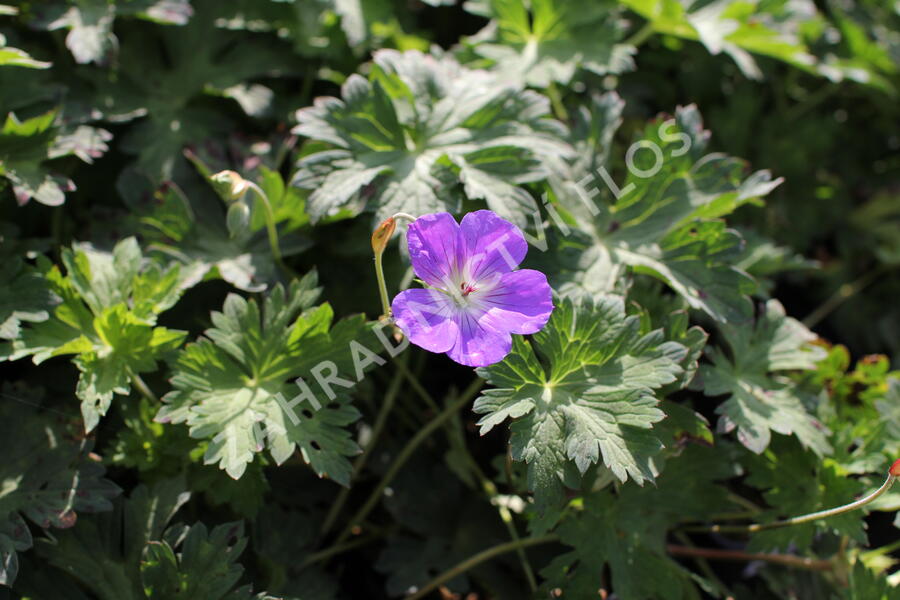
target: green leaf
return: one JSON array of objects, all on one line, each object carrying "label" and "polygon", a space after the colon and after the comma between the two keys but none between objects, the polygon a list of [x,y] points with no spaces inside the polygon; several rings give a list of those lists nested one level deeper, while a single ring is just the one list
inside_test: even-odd
[{"label": "green leaf", "polygon": [[[310,219],[306,211],[306,202],[305,195],[298,188],[286,185],[279,172],[262,166],[260,169],[261,177],[259,184],[267,196],[271,205],[275,223],[286,225],[287,230],[292,230],[307,225]],[[260,202],[253,203],[252,222],[251,226],[254,231],[260,231],[265,225],[265,212]]]},{"label": "green leaf", "polygon": [[141,555],[149,542],[161,539],[167,524],[190,497],[190,493],[185,491],[183,479],[163,479],[148,489],[147,485],[139,485],[128,498],[117,502],[112,512],[80,520],[77,526],[58,536],[56,541],[38,540],[35,545],[38,556],[43,560],[69,574],[101,600],[138,600],[146,598],[141,585],[140,568]]},{"label": "green leaf", "polygon": [[[99,69],[85,74],[103,100],[101,111],[106,118],[121,121],[137,119],[119,140],[119,148],[137,158],[132,166],[155,186],[174,177],[176,163],[183,162],[182,151],[185,146],[196,144],[216,133],[225,133],[234,126],[227,106],[259,108],[259,104],[220,98],[224,96],[239,97],[234,87],[271,73],[289,71],[292,63],[285,46],[272,37],[247,35],[226,30],[216,25],[220,2],[194,2],[194,16],[181,27],[134,27],[128,29],[128,40],[123,40],[118,50],[117,62],[128,67],[120,70],[116,78],[109,77],[107,72]],[[167,7],[160,2],[154,7],[147,2],[128,2],[142,14],[166,16]],[[174,10],[168,10],[174,22],[185,22],[191,8],[186,2],[169,3]],[[159,52],[146,52],[147,47],[160,48]],[[262,85],[255,83],[254,91],[258,93]]]},{"label": "green leaf", "polygon": [[812,370],[825,355],[821,348],[808,344],[817,337],[799,322],[785,315],[784,309],[777,300],[769,300],[752,328],[723,324],[720,328],[729,353],[715,347],[707,354],[711,364],[701,366],[698,381],[706,396],[729,396],[715,411],[722,416],[719,426],[726,431],[736,430],[740,442],[753,452],[760,453],[769,445],[772,431],[786,435],[796,435],[802,444],[822,456],[833,451],[827,439],[827,429],[812,416],[804,405],[804,398],[800,389],[783,375],[783,371]]},{"label": "green leaf", "polygon": [[77,63],[84,64],[94,62],[99,64],[107,62],[107,56],[116,44],[116,39],[112,32],[112,27],[115,16],[115,4],[109,3],[104,0],[82,0],[76,5],[71,7],[59,18],[48,24],[47,29],[52,30],[67,28],[66,44]]},{"label": "green leaf", "polygon": [[601,75],[626,72],[634,68],[633,58],[634,48],[620,42],[624,36],[624,28],[617,5],[606,1],[587,4],[571,0],[537,0],[529,4],[520,0],[490,0],[488,15],[495,20],[474,38],[474,51],[493,62],[493,67],[503,79],[521,86],[544,88],[556,82],[567,85],[580,67]]},{"label": "green leaf", "polygon": [[162,479],[149,489],[144,485],[138,486],[127,500],[117,502],[114,512],[83,520],[75,528],[58,536],[57,541],[39,540],[36,544],[37,555],[47,563],[69,574],[100,600],[139,600],[155,598],[196,598],[200,600],[247,600],[251,598],[275,600],[266,594],[252,595],[249,586],[232,589],[244,570],[236,561],[246,545],[242,523],[229,523],[217,526],[210,531],[201,523],[189,527],[182,525],[165,528],[175,514],[191,497],[185,490],[183,478]]},{"label": "green leaf", "polygon": [[[212,506],[226,506],[239,515],[246,518],[254,518],[265,504],[270,487],[265,472],[265,465],[263,460],[249,464],[243,476],[237,481],[215,466],[198,464],[192,465],[189,482],[193,490],[203,493],[204,500]],[[196,442],[188,438],[188,445],[184,452],[190,452]],[[168,431],[182,428],[174,428],[158,423],[154,423]],[[192,459],[203,455],[198,449],[191,453]],[[182,429],[186,437],[187,432]]]},{"label": "green leaf", "polygon": [[[145,396],[134,401],[123,403],[119,406],[124,427],[118,431],[109,451],[110,462],[116,466],[135,469],[144,477],[173,476],[182,470],[184,457],[189,455],[194,444],[185,431],[154,422],[153,418],[158,410],[158,403],[151,403]],[[195,489],[203,489],[204,485],[191,485]]]},{"label": "green leaf", "polygon": [[175,264],[163,271],[158,265],[145,262],[135,238],[127,238],[116,245],[111,253],[98,250],[87,244],[75,244],[71,249],[62,249],[62,261],[66,269],[65,277],[57,267],[45,268],[45,279],[53,293],[61,299],[48,320],[28,325],[6,350],[0,347],[0,358],[15,360],[31,355],[36,365],[54,356],[74,354],[73,361],[80,371],[76,394],[80,400],[86,431],[91,431],[106,413],[114,395],[130,394],[130,380],[134,375],[155,370],[157,361],[181,345],[185,333],[155,326],[157,314],[171,307],[189,283],[182,278],[180,268]]},{"label": "green leaf", "polygon": [[[700,41],[713,54],[724,52],[730,56],[746,76],[753,79],[762,79],[762,73],[750,53],[773,57],[805,70],[815,72],[816,61],[800,38],[798,28],[801,23],[814,21],[808,15],[802,13],[806,5],[795,14],[791,14],[791,5],[787,3],[756,4],[736,2],[682,2],[678,0],[625,0],[624,5],[649,20],[654,32]],[[778,7],[783,7],[783,14],[778,14]]]},{"label": "green leaf", "polygon": [[884,356],[870,355],[859,360],[851,371],[849,351],[844,346],[835,346],[829,351],[828,356],[818,363],[816,371],[809,373],[811,388],[828,390],[831,402],[819,406],[818,415],[833,433],[830,440],[835,450],[830,459],[836,462],[844,472],[860,475],[885,472],[900,453],[900,372],[890,370],[890,361]]},{"label": "green leaf", "polygon": [[[394,535],[389,541],[389,545],[380,555],[375,567],[387,575],[386,590],[392,596],[401,596],[427,583],[434,574],[443,572],[464,559],[452,546],[452,540],[443,537],[431,536],[421,539],[406,535]],[[444,585],[451,591],[465,591],[470,588],[465,574],[459,574]]]},{"label": "green leaf", "polygon": [[49,318],[49,312],[55,303],[55,299],[47,283],[38,271],[26,265],[18,257],[5,257],[0,265],[0,339],[11,340],[20,336],[22,321],[35,323],[45,321]]},{"label": "green leaf", "polygon": [[[387,577],[385,588],[389,595],[398,596],[422,587],[438,573],[445,571],[495,541],[499,542],[505,539],[494,509],[485,506],[477,494],[471,494],[436,456],[422,453],[410,462],[392,483],[393,494],[384,498],[384,506],[401,528],[389,537],[386,545],[379,555],[375,568]],[[469,578],[461,573],[444,584],[452,591],[463,594],[471,589]],[[423,495],[421,489],[433,490],[433,494]]]},{"label": "green leaf", "polygon": [[[27,402],[0,402],[0,433],[6,448],[0,471],[0,481],[4,482],[0,495],[0,585],[11,586],[16,578],[18,567],[17,553],[32,547],[32,537],[24,517],[43,529],[72,527],[76,522],[77,514],[110,510],[112,498],[120,492],[118,486],[103,478],[104,469],[101,463],[90,457],[93,443],[85,438],[77,442],[70,432],[53,424],[53,420]],[[19,389],[4,383],[2,395],[16,398],[22,395]]]},{"label": "green leaf", "polygon": [[[248,541],[243,536],[243,524],[238,522],[221,524],[208,531],[201,522],[182,532],[177,528],[165,537],[174,538],[173,533],[178,533],[178,541],[150,541],[143,551],[140,568],[144,591],[148,599],[173,600],[220,600],[226,597],[230,600],[250,597],[249,587],[231,592],[244,570],[237,562]],[[180,548],[181,552],[176,555],[175,548]]]},{"label": "green leaf", "polygon": [[900,588],[891,585],[884,574],[877,574],[863,564],[861,560],[857,560],[850,571],[849,575],[848,588],[845,592],[844,598],[848,600],[900,600]]},{"label": "green leaf", "polygon": [[41,11],[35,12],[31,25],[37,28],[53,31],[63,29],[68,31],[64,42],[77,63],[82,64],[94,63],[105,66],[119,49],[119,41],[113,31],[113,26],[117,16],[134,15],[161,23],[185,24],[192,11],[188,0],[130,0],[125,3],[112,3],[105,0],[79,0],[76,4],[51,0],[46,2]]},{"label": "green leaf", "polygon": [[[156,202],[140,215],[142,235],[150,242],[150,249],[179,262],[190,281],[198,281],[206,277],[218,276],[237,288],[246,291],[263,291],[279,276],[265,229],[265,218],[258,202],[254,202],[249,228],[237,235],[230,235],[226,221],[226,213],[219,204],[211,208],[199,202],[192,203],[174,183],[155,191]],[[306,222],[301,200],[292,192],[286,191],[277,172],[274,176],[282,186],[279,190],[272,173],[267,171],[263,183],[271,201],[276,222],[287,222],[288,227],[296,227]],[[292,256],[311,246],[310,240],[295,234],[279,236],[279,243],[283,256]]]},{"label": "green leaf", "polygon": [[[745,461],[749,472],[746,483],[760,490],[769,508],[754,518],[762,523],[843,505],[866,493],[866,482],[851,477],[832,461],[823,461],[811,452],[802,450],[792,438],[775,438],[769,449],[759,456],[751,455]],[[867,545],[865,511],[854,511],[810,523],[753,533],[749,547],[750,551],[786,550],[790,548],[807,549],[812,546],[817,533],[827,532],[837,536],[846,536],[863,545]],[[869,479],[874,490],[882,481],[879,476],[878,481]]]},{"label": "green leaf", "polygon": [[886,384],[887,389],[884,398],[876,402],[875,405],[885,426],[887,435],[896,442],[900,444],[900,377],[892,377],[887,379]]},{"label": "green leaf", "polygon": [[[558,555],[541,573],[546,579],[543,589],[563,588],[565,594],[580,598],[593,597],[605,581],[605,588],[620,598],[673,600],[698,597],[691,580],[691,574],[668,555],[666,548],[668,531],[675,525],[691,519],[706,519],[711,513],[728,509],[727,490],[714,482],[734,475],[733,469],[720,458],[717,450],[692,446],[678,459],[670,461],[655,486],[625,486],[615,495],[607,490],[586,495],[578,510],[572,510],[558,530],[562,543],[573,547],[570,552]],[[609,578],[603,578],[608,568]]]},{"label": "green leaf", "polygon": [[[305,600],[334,600],[339,597],[336,577],[325,572],[323,565],[309,564],[298,574],[292,567],[295,561],[302,561],[305,554],[312,553],[324,514],[317,511],[305,512],[313,507],[311,503],[305,503],[301,510],[288,510],[270,503],[266,510],[260,512],[253,522],[250,543],[260,562],[271,568],[270,589]],[[284,561],[284,557],[289,555],[295,557],[290,561]]]},{"label": "green leaf", "polygon": [[0,34],[0,67],[8,66],[38,69],[48,69],[53,63],[36,60],[23,50],[6,45],[6,40],[4,35]]},{"label": "green leaf", "polygon": [[[204,456],[205,463],[216,463],[235,479],[240,478],[255,454],[267,448],[277,464],[283,463],[299,448],[304,460],[321,476],[327,476],[347,486],[351,469],[347,457],[360,451],[345,427],[360,417],[342,389],[353,383],[345,378],[356,370],[351,355],[351,343],[367,346],[370,353],[375,346],[367,341],[368,329],[362,317],[351,317],[332,325],[333,313],[327,304],[310,309],[319,293],[314,272],[285,289],[279,285],[272,290],[262,307],[235,294],[229,295],[221,312],[212,313],[213,327],[205,332],[207,336],[188,346],[179,357],[172,382],[175,389],[164,397],[165,404],[157,416],[157,421],[188,424],[192,438],[211,440]],[[346,383],[332,386],[317,380],[319,389],[313,389],[312,369],[323,368],[318,377],[332,371]]]},{"label": "green leaf", "polygon": [[547,177],[552,159],[571,154],[571,149],[562,140],[564,126],[548,118],[549,102],[531,91],[522,92],[487,73],[467,70],[448,57],[428,56],[414,50],[404,53],[383,49],[375,54],[373,69],[368,79],[352,74],[342,88],[342,98],[319,98],[314,106],[298,111],[295,132],[315,141],[299,161],[292,183],[310,191],[308,211],[314,221],[346,209],[358,212],[368,205],[380,220],[401,211],[416,215],[442,211],[458,211],[460,195],[449,191],[461,183],[467,197],[484,201],[490,209],[524,228],[538,205],[520,185]]},{"label": "green leaf", "polygon": [[338,64],[345,65],[351,70],[356,66],[357,55],[381,43],[404,41],[414,36],[404,36],[401,29],[397,35],[400,40],[387,40],[391,33],[376,33],[379,27],[390,32],[400,29],[394,4],[388,0],[319,0],[313,3],[300,0],[280,0],[276,2],[257,2],[253,0],[235,0],[226,6],[217,7],[222,17],[229,17],[229,28],[253,31],[277,31],[279,35],[292,41],[294,52],[304,57],[329,60],[332,65]]},{"label": "green leaf", "polygon": [[[691,306],[722,322],[746,322],[753,312],[748,296],[755,288],[753,280],[734,266],[740,256],[741,238],[720,219],[745,203],[767,194],[782,181],[772,179],[767,171],[759,171],[743,179],[744,162],[719,154],[704,154],[710,132],[704,130],[696,106],[678,107],[674,119],[648,124],[643,136],[625,152],[632,159],[624,183],[614,182],[605,167],[581,161],[573,163],[567,182],[555,182],[553,188],[560,207],[567,217],[566,229],[555,234],[554,257],[565,266],[554,275],[557,289],[566,294],[602,294],[612,290],[626,272],[649,275],[666,283]],[[576,130],[584,137],[578,149],[598,148],[618,126],[624,104],[613,94],[594,99],[592,111],[581,115],[583,122]],[[597,174],[584,170],[593,167],[601,169]]]},{"label": "green leaf", "polygon": [[187,23],[194,12],[189,0],[131,0],[127,3],[115,5],[118,16],[133,15],[159,24],[183,25]]},{"label": "green leaf", "polygon": [[87,430],[91,430],[106,413],[114,394],[127,395],[130,390],[130,375],[156,370],[156,359],[178,348],[184,339],[185,332],[169,330],[161,327],[152,328],[127,309],[126,304],[117,304],[114,308],[106,309],[94,320],[94,331],[101,341],[89,350],[81,350],[74,361],[81,373],[76,392],[82,403],[81,408]]},{"label": "green leaf", "polygon": [[806,258],[788,248],[779,246],[750,229],[740,228],[739,232],[745,243],[741,258],[735,263],[736,267],[746,272],[757,280],[760,289],[758,293],[764,293],[770,296],[775,286],[775,278],[783,273],[798,271],[810,271],[819,266],[817,262]]},{"label": "green leaf", "polygon": [[0,133],[0,174],[11,182],[17,202],[21,205],[27,203],[32,198],[45,205],[56,206],[63,204],[65,192],[74,190],[74,185],[70,180],[53,175],[41,164],[49,157],[55,135],[54,124],[57,112],[51,111],[21,122],[12,112],[8,114]]},{"label": "green leaf", "polygon": [[58,158],[63,156],[74,155],[87,164],[93,164],[93,160],[100,157],[108,151],[108,143],[112,138],[112,134],[106,130],[86,125],[79,125],[73,130],[58,135],[53,144],[48,155],[50,159]]},{"label": "green leaf", "polygon": [[111,138],[111,134],[105,130],[84,125],[74,126],[59,123],[57,111],[53,110],[20,122],[14,113],[9,113],[0,132],[0,175],[10,181],[17,201],[21,206],[32,199],[49,206],[58,206],[64,202],[66,192],[75,190],[75,185],[71,180],[53,173],[44,163],[49,160],[73,154],[89,164],[108,149],[106,144]]},{"label": "green leaf", "polygon": [[655,475],[651,460],[663,447],[652,427],[666,416],[657,406],[654,390],[675,381],[683,371],[680,364],[688,351],[681,344],[665,341],[660,330],[641,336],[638,317],[626,317],[622,297],[606,296],[594,301],[565,299],[556,308],[547,326],[534,336],[531,344],[517,337],[511,354],[501,363],[478,371],[495,388],[484,392],[475,402],[474,411],[484,415],[479,422],[483,435],[507,418],[513,419],[511,443],[513,459],[527,461],[529,486],[534,492],[539,507],[557,504],[561,498],[567,461],[572,461],[582,475],[591,464],[601,461],[621,482],[631,478],[640,484],[653,480]]}]

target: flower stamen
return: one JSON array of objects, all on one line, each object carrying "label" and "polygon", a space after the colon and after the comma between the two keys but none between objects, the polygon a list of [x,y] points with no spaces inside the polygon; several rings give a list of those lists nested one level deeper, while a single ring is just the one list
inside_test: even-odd
[{"label": "flower stamen", "polygon": [[477,289],[472,285],[464,281],[460,285],[460,289],[463,297],[466,297]]}]

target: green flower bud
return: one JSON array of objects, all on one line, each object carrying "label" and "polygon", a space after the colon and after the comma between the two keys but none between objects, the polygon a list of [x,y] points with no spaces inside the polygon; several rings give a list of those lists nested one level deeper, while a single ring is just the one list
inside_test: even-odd
[{"label": "green flower bud", "polygon": [[225,170],[209,176],[209,179],[215,190],[226,202],[230,202],[238,200],[244,196],[251,185],[239,174],[230,170]]},{"label": "green flower bud", "polygon": [[229,233],[232,238],[238,237],[246,233],[249,229],[251,212],[247,204],[242,200],[237,200],[230,205],[227,212],[226,223]]}]

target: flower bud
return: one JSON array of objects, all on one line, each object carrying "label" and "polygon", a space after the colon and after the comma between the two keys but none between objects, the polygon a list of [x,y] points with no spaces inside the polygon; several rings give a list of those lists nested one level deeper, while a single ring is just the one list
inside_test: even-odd
[{"label": "flower bud", "polygon": [[895,477],[900,477],[900,459],[897,459],[892,465],[889,471],[890,475],[894,476]]},{"label": "flower bud", "polygon": [[225,170],[209,176],[209,179],[217,193],[224,199],[230,202],[242,198],[249,188],[249,183],[239,174],[234,171],[229,170]]},{"label": "flower bud", "polygon": [[250,223],[250,218],[251,214],[248,205],[242,200],[237,200],[230,205],[227,211],[226,220],[227,228],[231,237],[234,238],[243,234],[248,230]]},{"label": "flower bud", "polygon": [[395,230],[396,226],[396,222],[393,217],[389,217],[382,222],[374,231],[371,239],[373,251],[378,255],[383,253]]}]

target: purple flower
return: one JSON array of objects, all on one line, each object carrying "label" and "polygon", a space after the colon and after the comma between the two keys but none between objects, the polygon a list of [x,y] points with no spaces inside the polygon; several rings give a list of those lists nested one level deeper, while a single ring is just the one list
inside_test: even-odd
[{"label": "purple flower", "polygon": [[445,353],[456,362],[469,366],[486,366],[502,360],[510,351],[512,342],[511,334],[530,334],[539,331],[547,322],[553,309],[551,289],[544,274],[530,269],[514,270],[527,254],[527,243],[517,227],[487,209],[466,214],[459,225],[448,212],[424,215],[411,224],[408,231],[408,248],[415,274],[429,287],[402,291],[392,301],[392,311],[396,323],[412,343],[433,352]]}]

